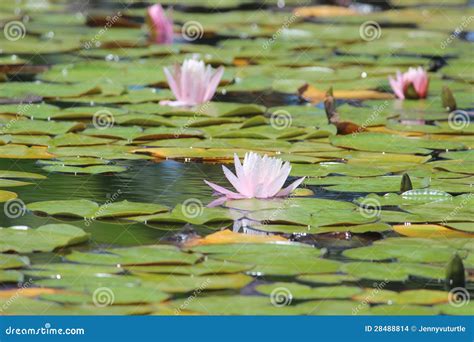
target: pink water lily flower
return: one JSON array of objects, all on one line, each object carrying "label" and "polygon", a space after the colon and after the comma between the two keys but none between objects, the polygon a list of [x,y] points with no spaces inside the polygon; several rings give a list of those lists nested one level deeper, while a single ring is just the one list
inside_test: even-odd
[{"label": "pink water lily flower", "polygon": [[390,85],[396,96],[400,99],[405,99],[407,96],[407,90],[412,84],[418,98],[426,98],[428,90],[429,80],[428,74],[422,67],[414,68],[410,67],[408,71],[402,74],[401,72],[397,72],[396,78],[389,77],[389,81]]},{"label": "pink water lily flower", "polygon": [[224,72],[224,68],[221,66],[215,70],[210,65],[206,65],[203,61],[193,58],[185,60],[182,65],[175,65],[173,72],[165,67],[164,72],[168,81],[169,86],[175,96],[177,101],[161,101],[159,104],[173,106],[195,106],[210,101],[214,95]]},{"label": "pink water lily flower", "polygon": [[241,164],[237,154],[234,154],[234,160],[236,175],[223,165],[223,170],[226,177],[233,186],[237,192],[231,191],[223,187],[205,180],[204,182],[217,192],[217,194],[224,195],[226,199],[260,198],[261,199],[287,196],[303,182],[304,177],[297,180],[285,188],[282,188],[291,171],[291,167],[289,162],[284,162],[278,158],[268,157],[267,155],[261,156],[253,152],[245,154],[243,165]]},{"label": "pink water lily flower", "polygon": [[173,41],[173,21],[167,17],[163,8],[160,4],[156,4],[147,8],[147,23],[150,31],[150,35],[153,41],[158,44],[171,44]]}]

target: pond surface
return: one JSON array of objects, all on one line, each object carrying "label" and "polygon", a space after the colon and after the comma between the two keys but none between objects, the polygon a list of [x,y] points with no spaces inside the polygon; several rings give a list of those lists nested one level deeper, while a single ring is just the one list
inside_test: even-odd
[{"label": "pond surface", "polygon": [[[0,314],[107,314],[380,315],[472,314],[474,306],[469,300],[474,288],[473,108],[472,45],[472,8],[464,1],[431,1],[403,0],[373,4],[338,2],[340,6],[297,1],[270,1],[263,5],[241,0],[218,1],[163,2],[173,6],[174,44],[155,45],[146,31],[144,5],[96,1],[85,7],[82,2],[68,1],[37,6],[13,3],[0,4],[0,96],[0,204]],[[302,176],[306,180],[286,198],[227,200],[215,206],[208,205],[217,198],[204,180],[232,189],[222,170],[223,164],[234,172],[234,153],[241,158],[250,151],[291,162],[292,169],[286,185]],[[162,69],[192,57],[226,69],[213,99],[201,105],[175,108],[159,102],[175,99]],[[430,77],[427,98],[396,99],[388,77],[417,66]],[[402,91],[406,97],[414,97],[412,85]]]}]

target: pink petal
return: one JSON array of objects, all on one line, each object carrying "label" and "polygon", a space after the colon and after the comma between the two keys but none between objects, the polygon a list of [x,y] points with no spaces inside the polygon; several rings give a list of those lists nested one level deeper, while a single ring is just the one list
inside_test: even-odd
[{"label": "pink petal", "polygon": [[163,69],[168,82],[170,88],[178,101],[179,100],[183,97],[182,96],[180,87],[179,76],[180,76],[178,71],[179,69],[180,68],[175,66],[175,72],[173,75],[166,66],[164,69]]},{"label": "pink petal", "polygon": [[225,203],[228,199],[227,197],[223,196],[216,199],[209,203],[206,207],[211,208],[215,207],[220,206]]},{"label": "pink petal", "polygon": [[280,191],[285,182],[288,177],[291,170],[290,164],[291,163],[287,162],[277,171],[273,171],[279,174],[278,175],[271,183],[267,185],[268,193],[269,191],[269,196],[273,197],[274,196]]},{"label": "pink petal", "polygon": [[160,4],[156,4],[147,8],[147,13],[149,22],[150,30],[152,30],[151,36],[154,37],[156,44],[167,44],[172,43],[173,39],[173,24],[172,20],[167,17],[163,8]]},{"label": "pink petal", "polygon": [[245,188],[243,188],[239,180],[227,167],[223,166],[222,167],[223,171],[226,177],[233,186],[237,191],[239,193],[243,195],[246,195],[245,191],[244,193]]},{"label": "pink petal", "polygon": [[395,79],[389,76],[389,82],[392,89],[395,94],[399,99],[403,99],[405,98],[404,93],[404,88],[400,74],[397,74],[397,78]]},{"label": "pink petal", "polygon": [[224,72],[224,67],[220,66],[212,77],[210,82],[207,86],[207,88],[204,97],[204,101],[210,101],[214,95]]}]

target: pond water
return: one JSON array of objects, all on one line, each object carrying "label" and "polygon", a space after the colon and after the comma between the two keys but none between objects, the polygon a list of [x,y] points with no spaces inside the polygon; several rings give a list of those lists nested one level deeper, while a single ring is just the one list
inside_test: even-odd
[{"label": "pond water", "polygon": [[[184,163],[172,161],[161,162],[145,161],[136,161],[132,162],[118,162],[129,169],[125,172],[116,174],[96,175],[81,175],[50,173],[46,179],[31,187],[23,187],[17,191],[19,197],[26,203],[51,200],[89,199],[103,204],[117,193],[117,200],[126,200],[138,202],[158,203],[173,207],[189,198],[196,198],[206,203],[212,200],[212,194],[202,180],[205,177],[221,177],[220,166],[210,164]],[[87,231],[91,233],[91,240],[92,244],[86,247],[92,249],[97,246],[108,247],[155,243],[165,236],[170,234],[169,230],[151,229],[143,224],[119,224],[96,222],[88,227],[83,220],[76,220],[73,224],[78,224]],[[36,226],[57,221],[53,218],[33,215],[30,211],[20,218],[9,218],[2,211],[1,226],[6,227],[14,225],[21,225]],[[43,170],[34,162],[23,162],[19,161],[16,165],[19,170],[30,172],[40,172]],[[10,163],[3,159],[0,163],[2,169],[6,168]]]}]

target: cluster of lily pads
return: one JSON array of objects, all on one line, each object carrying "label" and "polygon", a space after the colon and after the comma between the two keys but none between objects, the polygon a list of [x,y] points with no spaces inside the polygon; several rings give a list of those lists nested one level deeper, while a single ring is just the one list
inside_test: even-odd
[{"label": "cluster of lily pads", "polygon": [[[0,314],[383,314],[471,314],[473,302],[457,306],[457,294],[448,291],[453,283],[468,293],[473,289],[474,250],[473,173],[474,168],[472,112],[472,46],[459,31],[472,31],[471,10],[462,0],[449,1],[450,7],[424,6],[421,0],[396,0],[396,9],[366,13],[358,6],[302,6],[300,1],[286,1],[282,10],[278,0],[258,4],[248,0],[186,1],[187,11],[165,9],[180,2],[168,0],[158,7],[140,7],[94,8],[71,14],[68,2],[53,2],[41,7],[28,3],[0,3],[0,81],[0,158],[12,160],[11,168],[0,171],[0,201],[5,207],[21,203],[18,209],[54,221],[34,228],[23,224],[20,214],[16,225],[0,229]],[[186,202],[167,205],[121,200],[103,204],[89,198],[22,203],[11,188],[32,186],[59,173],[70,177],[127,174],[130,163],[146,160],[160,163],[170,159],[182,162],[231,164],[234,160],[237,177],[225,171],[238,193],[227,191],[222,180],[205,178],[223,197],[214,207],[200,207],[197,214],[187,214]],[[134,224],[179,231],[183,226],[206,226],[212,233],[190,239],[176,246],[163,243],[141,246],[104,248],[92,245],[86,227],[99,221]],[[240,159],[250,152],[277,158],[297,183],[281,193],[274,183],[262,188],[238,182]],[[192,75],[214,85],[190,95],[180,75]],[[35,160],[39,173],[24,172],[20,167],[25,160]],[[375,38],[366,36],[364,29],[367,21],[377,30]],[[20,29],[21,37],[6,34],[12,22]],[[197,37],[189,34],[190,24],[197,30]]]}]

